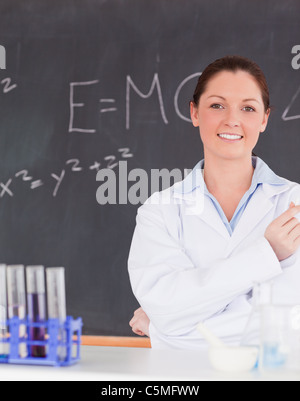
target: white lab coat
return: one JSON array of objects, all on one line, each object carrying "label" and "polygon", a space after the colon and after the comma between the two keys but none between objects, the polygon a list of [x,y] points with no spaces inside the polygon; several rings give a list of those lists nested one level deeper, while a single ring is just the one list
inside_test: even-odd
[{"label": "white lab coat", "polygon": [[[284,185],[261,184],[255,191],[231,237],[210,198],[199,193],[200,189],[195,183],[195,172],[191,172],[183,181],[164,191],[154,194],[138,210],[137,221],[128,261],[129,274],[133,291],[138,301],[150,319],[150,336],[152,348],[187,348],[192,349],[203,346],[205,342],[196,328],[201,320],[218,336],[229,344],[238,344],[246,325],[251,309],[251,291],[254,282],[273,280],[275,303],[285,303],[300,304],[300,255],[299,251],[289,258],[280,263],[270,245],[264,237],[265,230],[272,221],[288,209],[290,202],[300,198],[300,185],[286,180]],[[172,202],[165,202],[169,198]]]}]

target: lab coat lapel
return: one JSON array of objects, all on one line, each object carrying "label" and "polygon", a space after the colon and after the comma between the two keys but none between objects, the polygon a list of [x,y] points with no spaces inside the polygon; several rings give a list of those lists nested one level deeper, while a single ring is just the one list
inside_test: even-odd
[{"label": "lab coat lapel", "polygon": [[209,197],[205,196],[204,199],[204,208],[202,213],[198,215],[199,218],[216,231],[226,239],[230,239],[230,235],[218,212],[213,204],[212,200]]},{"label": "lab coat lapel", "polygon": [[187,216],[192,216],[193,218],[200,219],[204,222],[211,227],[225,238],[229,239],[230,236],[215,207],[209,197],[205,196],[200,188],[196,188],[192,193],[174,193],[174,197],[178,203],[184,205],[183,209],[183,213]]},{"label": "lab coat lapel", "polygon": [[230,236],[215,207],[212,202],[211,199],[204,194],[204,183],[201,170],[201,162],[199,162],[188,176],[181,182],[175,184],[173,188],[173,196],[180,204],[184,204],[184,213],[188,216],[193,216],[200,219],[215,230],[225,238],[229,240]]}]

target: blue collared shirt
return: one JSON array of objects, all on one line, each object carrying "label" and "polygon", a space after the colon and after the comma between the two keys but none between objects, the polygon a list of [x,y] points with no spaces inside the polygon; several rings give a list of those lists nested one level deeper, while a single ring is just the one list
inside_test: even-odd
[{"label": "blue collared shirt", "polygon": [[[203,185],[204,190],[204,194],[210,198],[214,205],[219,215],[227,229],[230,235],[232,235],[234,230],[238,223],[244,211],[252,196],[257,189],[259,185],[266,183],[272,185],[283,185],[286,183],[285,179],[278,176],[269,168],[267,164],[257,157],[252,157],[252,164],[255,170],[254,171],[250,188],[248,190],[244,195],[240,201],[230,222],[228,220],[224,212],[219,203],[216,199],[208,190],[204,181],[199,185],[201,186]],[[194,168],[204,168],[204,159]]]}]

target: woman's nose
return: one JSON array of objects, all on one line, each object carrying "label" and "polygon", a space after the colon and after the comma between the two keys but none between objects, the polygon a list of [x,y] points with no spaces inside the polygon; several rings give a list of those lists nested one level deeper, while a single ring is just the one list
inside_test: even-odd
[{"label": "woman's nose", "polygon": [[225,125],[231,128],[237,127],[240,126],[240,122],[238,114],[238,112],[234,110],[228,110],[226,114],[225,121]]}]

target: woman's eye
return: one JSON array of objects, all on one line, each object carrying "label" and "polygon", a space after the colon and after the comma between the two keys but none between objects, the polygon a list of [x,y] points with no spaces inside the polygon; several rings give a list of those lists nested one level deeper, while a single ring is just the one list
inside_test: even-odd
[{"label": "woman's eye", "polygon": [[210,107],[214,109],[221,109],[224,107],[222,105],[218,104],[212,104]]},{"label": "woman's eye", "polygon": [[255,109],[249,106],[247,106],[242,109],[248,112],[255,112]]}]

